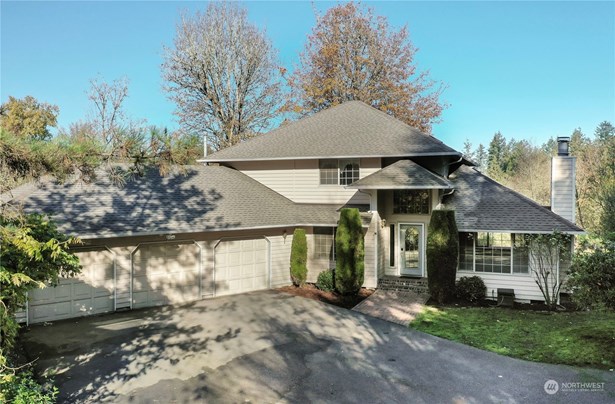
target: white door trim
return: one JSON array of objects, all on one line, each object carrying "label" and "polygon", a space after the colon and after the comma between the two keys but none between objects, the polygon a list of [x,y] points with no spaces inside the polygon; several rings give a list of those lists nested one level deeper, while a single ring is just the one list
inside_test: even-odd
[{"label": "white door trim", "polygon": [[[396,237],[397,271],[398,276],[404,276],[401,272],[402,265],[404,265],[400,255],[401,247],[402,243],[400,235],[401,235],[401,229],[403,225],[418,226],[421,230],[419,251],[420,261],[420,277],[425,277],[425,266],[426,244],[425,224],[416,222],[398,222],[397,225]],[[405,275],[408,276],[413,276],[411,275]]]}]

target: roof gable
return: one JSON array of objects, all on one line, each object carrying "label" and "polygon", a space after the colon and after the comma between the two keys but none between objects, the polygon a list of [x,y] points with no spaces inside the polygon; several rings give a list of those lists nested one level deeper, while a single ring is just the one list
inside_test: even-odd
[{"label": "roof gable", "polygon": [[411,160],[400,160],[349,185],[347,188],[360,189],[450,189],[452,186],[449,181],[426,169]]},{"label": "roof gable", "polygon": [[355,157],[423,156],[432,155],[452,155],[459,156],[461,154],[432,136],[427,135],[392,117],[360,101],[349,101],[280,127],[266,134],[261,135],[231,147],[219,151],[202,160],[208,162],[225,162],[229,161],[300,159]]},{"label": "roof gable", "polygon": [[456,221],[460,231],[486,231],[526,233],[549,233],[555,231],[567,233],[584,233],[582,229],[532,200],[502,185],[474,169],[467,166],[463,166],[449,176],[449,180],[455,189],[454,193],[444,198],[444,207],[456,210]]}]

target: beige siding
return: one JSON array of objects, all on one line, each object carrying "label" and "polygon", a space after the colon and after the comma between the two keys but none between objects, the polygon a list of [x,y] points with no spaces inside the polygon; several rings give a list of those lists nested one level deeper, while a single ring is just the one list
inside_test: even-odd
[{"label": "beige siding", "polygon": [[[370,204],[369,196],[356,190],[346,189],[342,186],[328,185],[320,185],[319,160],[312,160],[233,162],[232,166],[254,179],[286,197],[298,203],[323,203],[327,204],[338,203]],[[367,158],[360,161],[360,177],[362,178],[380,169],[380,158]]]},{"label": "beige siding", "polygon": [[463,276],[478,276],[483,279],[487,289],[487,298],[497,297],[497,288],[503,288],[514,289],[516,300],[543,300],[543,296],[534,280],[533,276],[526,275],[496,274],[464,271],[457,271],[457,279]]},{"label": "beige siding", "polygon": [[201,260],[201,298],[214,297],[214,279],[213,275],[214,261],[214,247],[216,243],[216,240],[203,240],[198,242],[202,250]]},{"label": "beige siding", "polygon": [[285,237],[283,235],[267,236],[270,242],[271,256],[271,275],[270,286],[274,288],[291,284],[290,275],[290,254],[292,241],[293,237],[292,232]]},{"label": "beige siding", "polygon": [[377,260],[377,245],[379,221],[378,215],[374,214],[371,221],[364,238],[365,251],[364,268],[364,280],[363,287],[370,288],[377,288],[377,270],[376,266]]},{"label": "beige siding", "polygon": [[575,168],[576,158],[567,156],[557,156],[552,158],[552,174],[551,207],[552,211],[570,221],[574,223],[575,221],[576,200],[575,195]]}]

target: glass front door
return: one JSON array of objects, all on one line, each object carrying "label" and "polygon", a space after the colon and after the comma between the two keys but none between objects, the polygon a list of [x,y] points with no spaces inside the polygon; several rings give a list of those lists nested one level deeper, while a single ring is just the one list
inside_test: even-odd
[{"label": "glass front door", "polygon": [[399,228],[400,234],[399,233],[400,258],[400,275],[413,276],[422,276],[423,250],[423,225],[400,224]]}]

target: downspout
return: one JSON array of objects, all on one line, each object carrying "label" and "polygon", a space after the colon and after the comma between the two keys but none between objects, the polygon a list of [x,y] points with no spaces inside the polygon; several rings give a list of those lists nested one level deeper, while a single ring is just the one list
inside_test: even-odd
[{"label": "downspout", "polygon": [[[453,194],[455,190],[454,188],[449,191],[450,192],[444,193],[440,196],[440,201],[436,209],[440,209],[442,206],[443,200],[445,196],[448,196]],[[449,169],[448,169],[451,165],[456,164],[462,161],[463,160],[463,156],[462,155],[459,159],[448,164],[447,165],[446,175],[446,179],[448,179],[449,173]]]},{"label": "downspout", "polygon": [[459,159],[448,164],[447,163],[446,177],[448,180],[449,173],[449,169],[448,169],[451,165],[456,164],[462,161],[463,159],[463,154]]}]

